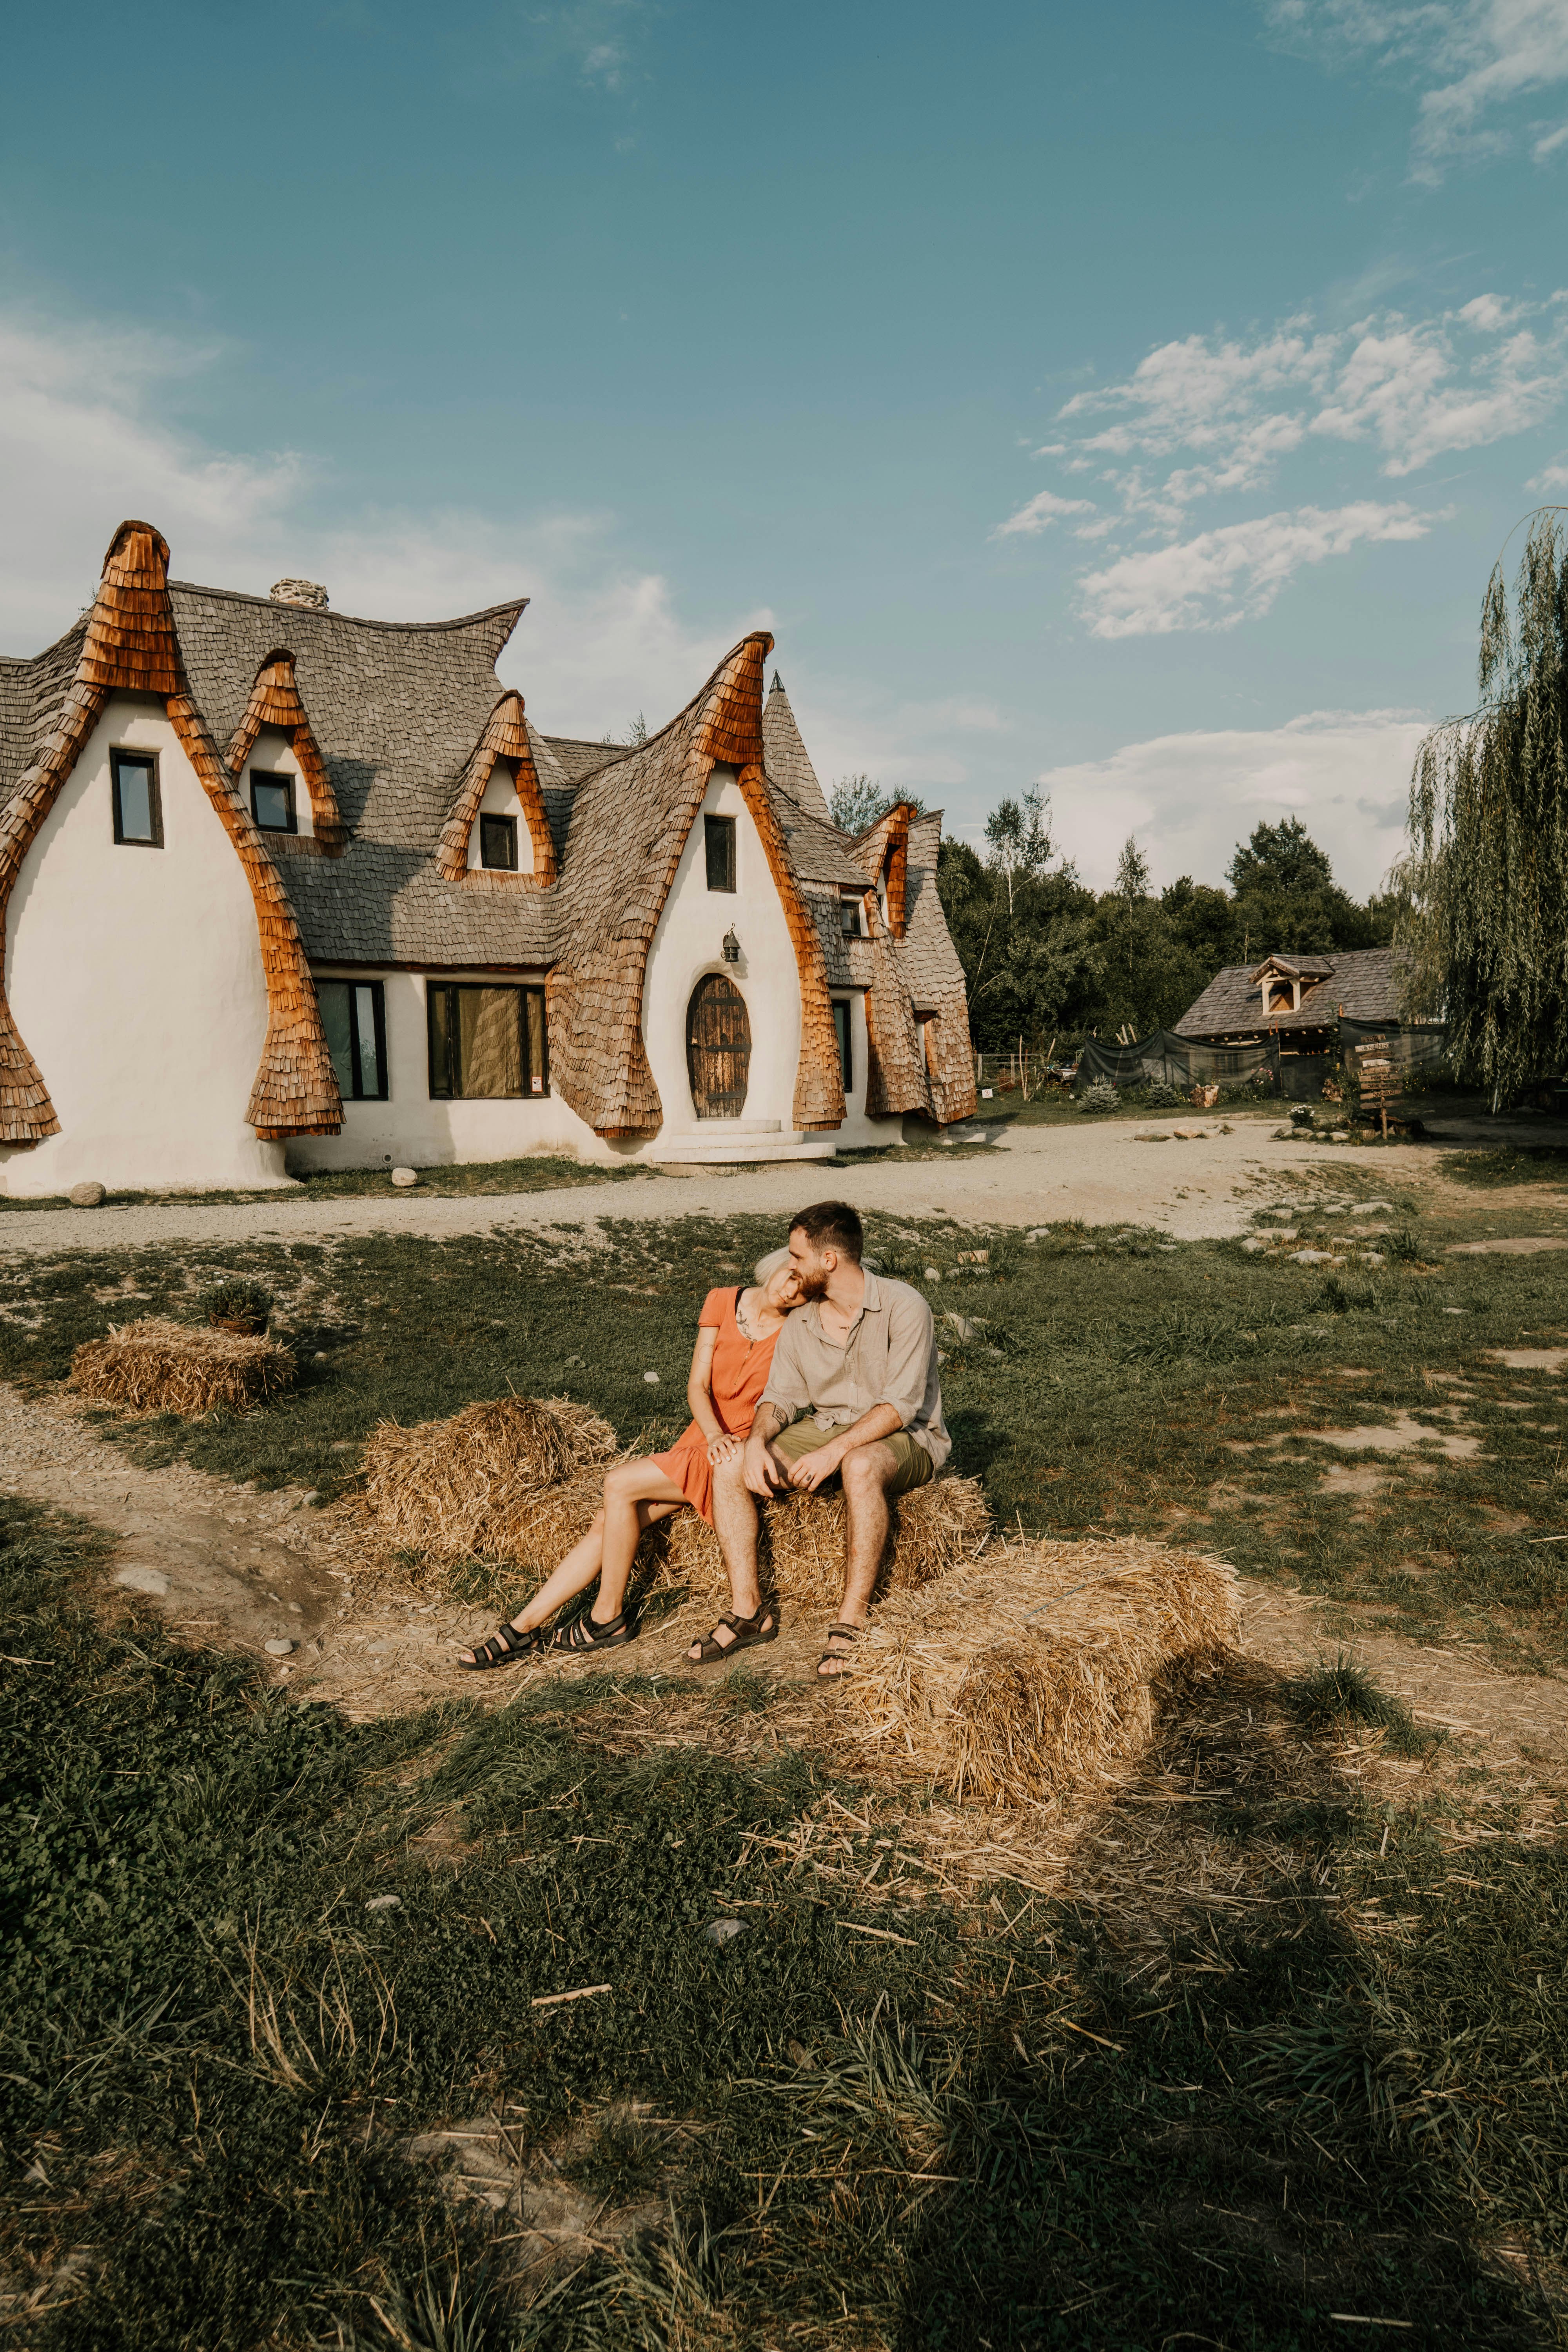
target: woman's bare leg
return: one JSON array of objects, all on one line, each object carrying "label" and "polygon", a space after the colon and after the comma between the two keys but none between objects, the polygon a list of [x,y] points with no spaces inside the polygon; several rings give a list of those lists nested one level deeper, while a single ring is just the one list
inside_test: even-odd
[{"label": "woman's bare leg", "polygon": [[680,1507],[688,1500],[681,1489],[650,1461],[641,1460],[616,1465],[605,1476],[599,1587],[590,1612],[593,1622],[602,1625],[613,1622],[622,1612],[626,1586],[640,1537],[647,1526]]},{"label": "woman's bare leg", "polygon": [[[511,1631],[523,1633],[544,1623],[558,1609],[589,1585],[601,1570],[605,1514],[601,1508],[586,1532],[568,1552],[538,1591],[508,1622]],[[461,1663],[473,1663],[474,1652],[460,1653]]]}]

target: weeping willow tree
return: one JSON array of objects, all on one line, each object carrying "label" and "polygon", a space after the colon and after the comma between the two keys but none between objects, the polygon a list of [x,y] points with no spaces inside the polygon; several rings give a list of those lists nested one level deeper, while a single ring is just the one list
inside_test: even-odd
[{"label": "weeping willow tree", "polygon": [[1414,1017],[1445,1020],[1455,1074],[1490,1087],[1494,1105],[1568,1066],[1568,545],[1555,509],[1533,516],[1511,599],[1500,562],[1489,582],[1482,608],[1479,709],[1436,728],[1417,751],[1410,793],[1410,852],[1394,873],[1404,908],[1396,935],[1406,963],[1406,1008]]}]

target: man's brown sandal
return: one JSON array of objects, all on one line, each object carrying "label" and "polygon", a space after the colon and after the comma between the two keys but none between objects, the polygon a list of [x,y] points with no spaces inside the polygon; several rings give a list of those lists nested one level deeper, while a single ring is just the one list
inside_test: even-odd
[{"label": "man's brown sandal", "polygon": [[735,1637],[727,1644],[711,1636],[695,1642],[687,1654],[687,1662],[706,1664],[729,1657],[742,1650],[775,1638],[778,1629],[776,1618],[771,1605],[763,1601],[749,1618],[729,1613],[718,1620],[718,1627],[728,1627]]},{"label": "man's brown sandal", "polygon": [[[843,1678],[852,1671],[845,1652],[830,1648],[825,1649],[816,1669],[817,1677],[823,1681],[833,1682]],[[837,1636],[852,1644],[858,1639],[862,1628],[841,1622],[829,1626],[827,1637],[830,1643]],[[833,1671],[827,1671],[832,1662]]]},{"label": "man's brown sandal", "polygon": [[552,1651],[579,1653],[626,1644],[630,1635],[624,1611],[602,1624],[593,1620],[590,1614],[584,1614],[556,1632],[549,1646]]},{"label": "man's brown sandal", "polygon": [[488,1671],[521,1661],[542,1651],[545,1645],[543,1634],[539,1629],[520,1630],[510,1623],[503,1623],[493,1636],[476,1646],[471,1659],[458,1659],[458,1666],[465,1671]]}]

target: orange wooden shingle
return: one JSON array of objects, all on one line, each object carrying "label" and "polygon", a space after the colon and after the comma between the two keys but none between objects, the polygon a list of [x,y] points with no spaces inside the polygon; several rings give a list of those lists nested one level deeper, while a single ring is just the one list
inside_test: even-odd
[{"label": "orange wooden shingle", "polygon": [[234,778],[239,780],[263,726],[271,726],[288,733],[310,797],[314,838],[328,856],[342,856],[349,835],[295,678],[295,655],[280,646],[270,651],[259,665],[247,707],[229,743],[226,762]]},{"label": "orange wooden shingle", "polygon": [[[557,879],[556,856],[524,715],[523,697],[514,689],[500,696],[463,774],[437,848],[437,866],[443,878],[468,887],[509,889],[550,887]],[[482,797],[498,761],[515,762],[517,794],[528,825],[533,850],[533,871],[510,873],[472,868],[468,863],[470,836]]]}]

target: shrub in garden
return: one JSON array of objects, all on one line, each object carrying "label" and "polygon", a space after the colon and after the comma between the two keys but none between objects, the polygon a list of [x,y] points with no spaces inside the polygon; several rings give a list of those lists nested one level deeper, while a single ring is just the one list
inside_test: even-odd
[{"label": "shrub in garden", "polygon": [[234,1277],[224,1280],[205,1293],[198,1304],[208,1324],[243,1337],[265,1333],[274,1303],[273,1293],[263,1285],[248,1278]]},{"label": "shrub in garden", "polygon": [[1078,1107],[1080,1111],[1098,1113],[1112,1111],[1118,1108],[1120,1098],[1115,1086],[1104,1079],[1096,1079],[1081,1091],[1079,1097]]}]

